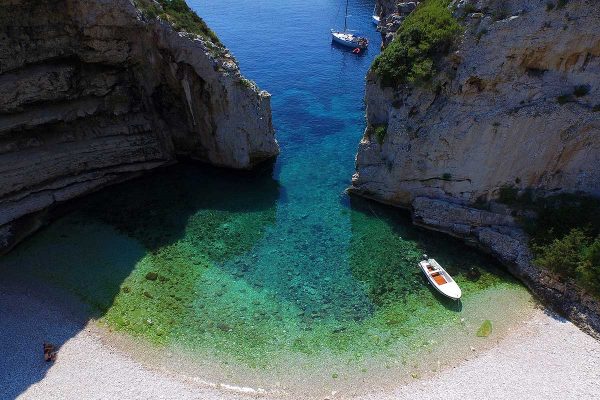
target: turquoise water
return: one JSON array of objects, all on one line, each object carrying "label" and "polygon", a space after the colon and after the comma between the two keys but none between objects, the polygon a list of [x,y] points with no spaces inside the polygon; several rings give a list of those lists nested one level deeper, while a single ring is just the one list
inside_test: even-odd
[{"label": "turquoise water", "polygon": [[[277,1],[269,0],[224,2],[214,0],[189,2],[232,50],[246,75],[272,94],[273,119],[282,151],[274,167],[250,174],[182,164],[108,189],[77,203],[74,209],[0,261],[9,273],[33,276],[75,294],[93,307],[92,316],[109,329],[124,332],[177,355],[177,364],[187,364],[192,374],[237,384],[271,386],[293,391],[300,375],[317,383],[315,393],[384,369],[373,382],[396,382],[400,376],[413,376],[420,370],[422,353],[438,359],[445,348],[431,339],[445,331],[456,351],[483,339],[474,336],[482,321],[491,319],[497,336],[530,307],[528,293],[490,259],[447,237],[414,228],[405,212],[343,194],[354,170],[354,155],[364,127],[364,77],[381,41],[370,21],[372,2],[351,0],[349,25],[370,37],[371,49],[359,56],[330,44],[329,29],[343,24],[342,1]],[[465,293],[462,305],[444,299],[431,290],[415,266],[423,252],[433,255],[455,278]],[[466,273],[474,267],[482,274],[478,280],[469,280]]]}]

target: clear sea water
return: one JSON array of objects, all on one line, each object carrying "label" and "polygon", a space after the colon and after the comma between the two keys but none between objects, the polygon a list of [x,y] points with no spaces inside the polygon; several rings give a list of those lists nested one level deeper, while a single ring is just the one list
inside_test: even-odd
[{"label": "clear sea water", "polygon": [[[250,174],[182,164],[112,188],[83,200],[69,213],[1,259],[0,266],[13,274],[35,277],[78,296],[91,306],[98,323],[152,345],[143,349],[172,368],[184,368],[188,374],[209,380],[288,393],[319,395],[346,388],[382,386],[418,376],[448,363],[447,352],[463,355],[474,345],[482,349],[525,316],[531,306],[529,293],[490,259],[452,239],[412,227],[408,213],[344,194],[353,173],[355,153],[364,128],[364,77],[380,46],[380,36],[370,21],[374,1],[350,0],[349,25],[370,38],[370,50],[359,56],[330,43],[329,28],[343,27],[343,0],[242,0],[235,2],[192,0],[188,2],[206,21],[238,59],[243,73],[272,95],[273,118],[282,152],[273,168]],[[442,298],[428,286],[416,267],[421,253],[429,253],[445,266],[463,289],[462,305]],[[474,334],[486,318],[493,322],[492,338],[479,338]],[[469,280],[466,273],[473,267],[482,274],[478,280]]]}]

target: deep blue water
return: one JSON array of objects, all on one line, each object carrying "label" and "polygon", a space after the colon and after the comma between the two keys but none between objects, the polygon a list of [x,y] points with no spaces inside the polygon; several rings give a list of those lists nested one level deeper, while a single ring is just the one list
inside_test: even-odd
[{"label": "deep blue water", "polygon": [[343,27],[345,1],[336,0],[273,1],[269,0],[226,2],[211,0],[190,0],[189,4],[201,16],[231,50],[239,62],[242,72],[272,94],[273,120],[282,150],[276,172],[278,179],[286,179],[291,175],[288,169],[308,162],[313,166],[294,178],[293,184],[319,185],[336,185],[341,190],[348,184],[353,170],[354,155],[364,127],[364,113],[363,100],[365,75],[373,59],[379,52],[381,39],[370,19],[374,1],[350,1],[348,22],[349,28],[369,37],[370,49],[358,56],[346,49],[331,44],[330,29]]}]

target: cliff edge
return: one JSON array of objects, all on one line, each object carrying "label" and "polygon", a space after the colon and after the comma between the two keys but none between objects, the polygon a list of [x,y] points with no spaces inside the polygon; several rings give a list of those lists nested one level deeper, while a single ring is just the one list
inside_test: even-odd
[{"label": "cliff edge", "polygon": [[54,205],[137,175],[143,171],[175,162],[181,156],[224,167],[248,169],[277,155],[279,151],[272,124],[269,94],[241,76],[236,60],[183,1],[174,15],[187,18],[188,24],[201,25],[196,33],[185,33],[162,5],[170,2],[147,0],[3,0],[0,6],[0,252],[8,249],[43,223],[45,210]]},{"label": "cliff edge", "polygon": [[[368,126],[358,148],[356,170],[350,191],[386,203],[411,209],[415,223],[459,237],[493,254],[505,264],[543,300],[590,332],[600,332],[600,308],[598,301],[544,270],[533,266],[527,237],[513,211],[497,201],[505,188],[518,192],[529,191],[540,197],[566,192],[600,197],[600,34],[600,9],[594,1],[586,1],[480,0],[460,0],[449,3],[449,8],[462,27],[463,32],[448,53],[436,61],[436,74],[428,84],[406,83],[387,86],[373,69],[368,74],[365,100]],[[396,31],[417,4],[380,0],[378,9],[382,15],[380,27],[386,43],[390,43]]]}]

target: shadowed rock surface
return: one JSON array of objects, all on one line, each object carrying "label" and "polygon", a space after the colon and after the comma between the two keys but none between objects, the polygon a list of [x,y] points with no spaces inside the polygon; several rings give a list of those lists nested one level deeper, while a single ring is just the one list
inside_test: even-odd
[{"label": "shadowed rock surface", "polygon": [[45,210],[54,205],[137,175],[144,171],[174,162],[180,157],[191,158],[218,166],[247,169],[278,154],[271,117],[270,95],[242,77],[235,60],[225,48],[206,37],[175,31],[169,23],[145,16],[130,0],[7,0],[0,5],[0,251],[8,249],[43,223]]}]

